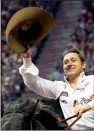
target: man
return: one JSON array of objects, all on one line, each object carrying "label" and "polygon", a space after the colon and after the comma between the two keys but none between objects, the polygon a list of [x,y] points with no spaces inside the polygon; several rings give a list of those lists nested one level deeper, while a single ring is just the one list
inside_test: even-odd
[{"label": "man", "polygon": [[[64,82],[62,81],[52,81],[41,78],[38,76],[39,72],[38,68],[32,63],[32,58],[31,60],[32,53],[30,49],[26,52],[21,54],[21,55],[23,59],[23,64],[19,69],[19,71],[23,78],[24,82],[30,90],[31,90],[42,96],[52,99],[57,99],[59,96],[59,100],[61,107],[61,108],[64,114],[65,118],[67,118],[75,114],[75,113],[79,113],[79,115],[81,118],[70,128],[74,130],[77,129],[78,130],[93,129],[94,131],[94,92],[93,85],[94,75],[86,76],[85,77],[84,71],[86,67],[86,63],[84,57],[82,56],[78,50],[74,49],[69,50],[64,56],[63,61],[63,67],[62,67],[66,76],[65,77]],[[69,125],[77,118],[73,118],[73,119],[67,121],[68,125]]]}]

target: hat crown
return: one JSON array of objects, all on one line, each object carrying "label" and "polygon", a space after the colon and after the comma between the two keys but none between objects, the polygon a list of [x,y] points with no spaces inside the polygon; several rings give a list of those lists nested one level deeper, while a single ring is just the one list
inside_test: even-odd
[{"label": "hat crown", "polygon": [[23,41],[31,41],[32,39],[36,39],[39,35],[41,32],[42,28],[41,24],[35,21],[30,21],[32,22],[27,22],[19,27],[17,34],[18,34],[18,38]]}]

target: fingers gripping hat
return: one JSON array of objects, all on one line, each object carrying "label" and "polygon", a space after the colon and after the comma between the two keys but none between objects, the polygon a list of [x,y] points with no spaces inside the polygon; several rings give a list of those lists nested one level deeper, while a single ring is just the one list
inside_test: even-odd
[{"label": "fingers gripping hat", "polygon": [[16,52],[19,53],[21,53],[27,50],[27,44],[31,46],[31,47],[36,44],[44,38],[45,36],[51,32],[54,26],[54,20],[51,14],[44,10],[37,7],[28,7],[24,8],[20,10],[13,15],[9,21],[7,26],[6,29],[6,40],[8,44],[8,46]]}]

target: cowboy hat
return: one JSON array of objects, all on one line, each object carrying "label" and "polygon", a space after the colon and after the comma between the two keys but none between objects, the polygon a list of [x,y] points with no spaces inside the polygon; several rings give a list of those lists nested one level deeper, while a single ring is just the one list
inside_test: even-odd
[{"label": "cowboy hat", "polygon": [[51,32],[54,26],[54,20],[51,14],[44,10],[37,7],[28,7],[24,8],[20,10],[13,15],[9,21],[7,26],[6,29],[6,40],[8,44],[8,46],[16,52],[19,53],[25,52],[27,49],[27,44],[31,46],[31,47],[36,44],[40,41],[48,34]]}]

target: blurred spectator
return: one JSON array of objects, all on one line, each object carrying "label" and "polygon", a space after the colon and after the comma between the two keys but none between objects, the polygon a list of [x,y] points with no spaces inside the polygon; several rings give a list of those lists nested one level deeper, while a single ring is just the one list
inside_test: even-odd
[{"label": "blurred spectator", "polygon": [[56,80],[60,81],[61,79],[61,81],[65,79],[64,78],[63,65],[62,60],[60,60],[56,67],[55,71],[52,73],[53,74],[49,76],[49,79],[53,81]]},{"label": "blurred spectator", "polygon": [[94,29],[94,24],[92,19],[88,19],[86,26],[86,32],[88,36],[90,34],[90,32],[91,34]]},{"label": "blurred spectator", "polygon": [[81,10],[80,14],[85,15],[87,14],[87,9],[84,5],[81,9]]},{"label": "blurred spectator", "polygon": [[67,49],[74,48],[79,48],[79,42],[78,35],[74,33],[70,35],[67,47],[69,48]]},{"label": "blurred spectator", "polygon": [[89,19],[93,19],[92,20],[94,23],[94,18],[93,14],[89,11],[88,10],[87,16],[87,20]]},{"label": "blurred spectator", "polygon": [[86,20],[84,15],[81,15],[79,19],[79,25],[81,29],[81,30],[85,30],[86,24]]}]

